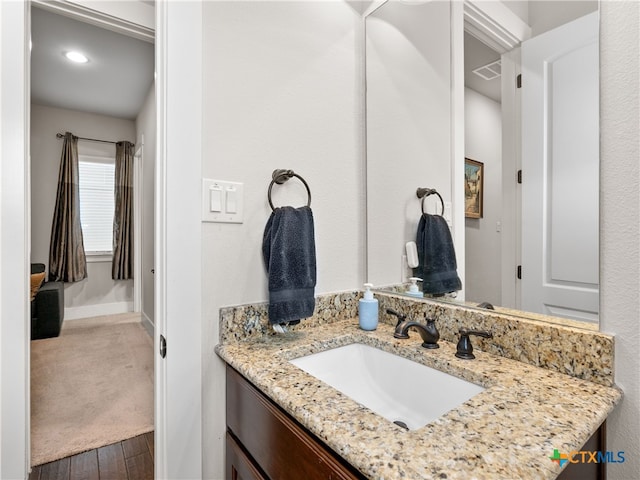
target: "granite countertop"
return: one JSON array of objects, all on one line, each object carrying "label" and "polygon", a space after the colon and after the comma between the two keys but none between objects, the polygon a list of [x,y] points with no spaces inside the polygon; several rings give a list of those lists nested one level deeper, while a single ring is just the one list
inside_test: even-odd
[{"label": "granite countertop", "polygon": [[[455,357],[455,344],[440,340],[440,349],[433,350],[422,349],[419,335],[411,329],[409,340],[393,339],[393,326],[381,323],[376,331],[366,332],[358,328],[357,318],[279,335],[268,335],[247,341],[219,344],[216,349],[217,354],[342,457],[366,476],[373,479],[470,479],[506,479],[511,478],[554,479],[562,469],[550,459],[555,449],[565,453],[580,449],[606,418],[623,396],[620,390],[487,353],[475,349],[476,360],[462,360]],[[288,362],[294,358],[356,342],[370,345],[405,357],[483,386],[486,390],[432,422],[417,430],[407,431],[387,420]]]}]

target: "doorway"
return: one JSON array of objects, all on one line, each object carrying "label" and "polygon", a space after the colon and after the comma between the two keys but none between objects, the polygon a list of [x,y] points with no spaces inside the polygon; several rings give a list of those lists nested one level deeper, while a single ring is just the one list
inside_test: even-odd
[{"label": "doorway", "polygon": [[[465,185],[473,184],[473,206],[465,209],[465,299],[475,303],[487,302],[493,305],[503,305],[501,294],[501,244],[502,176],[502,154],[501,73],[500,54],[465,31],[464,36],[465,92]],[[466,197],[472,197],[471,188],[466,188]]]},{"label": "doorway", "polygon": [[[99,345],[89,348],[76,366],[68,370],[87,370],[91,362],[88,358],[97,351],[113,355],[114,366],[123,373],[115,377],[126,378],[129,373],[141,368],[151,379],[150,388],[137,400],[145,403],[151,413],[150,419],[138,424],[129,420],[111,422],[128,428],[130,423],[141,429],[153,428],[153,250],[153,212],[155,156],[155,95],[153,83],[154,59],[153,32],[139,31],[134,37],[80,21],[73,11],[51,11],[38,2],[31,8],[32,57],[31,84],[31,261],[48,264],[48,243],[58,165],[62,143],[55,134],[69,131],[79,137],[78,146],[80,164],[90,166],[88,179],[104,175],[105,166],[114,165],[115,141],[128,140],[139,150],[138,200],[135,216],[141,226],[134,242],[140,249],[140,275],[131,280],[117,281],[111,279],[110,255],[103,255],[99,246],[88,252],[88,279],[65,287],[65,323],[76,337],[88,330],[90,340],[98,340]],[[124,428],[103,438],[90,433],[93,443],[86,444],[71,435],[53,444],[69,443],[68,453],[109,443],[120,435],[134,436],[141,432]],[[128,402],[120,402],[130,394],[137,395],[137,387],[123,387],[123,395],[115,395],[107,389],[102,392],[97,384],[91,387],[98,398],[109,397],[117,413],[126,413]],[[88,58],[85,69],[80,65],[61,67],[62,55],[72,49],[84,50]],[[133,353],[146,348],[144,367],[139,359],[117,354],[112,347],[137,337],[139,341],[128,348]],[[60,455],[59,450],[37,456],[33,450],[31,458],[49,461]],[[64,326],[61,338],[39,341],[37,355],[42,354],[44,342],[66,341]],[[81,197],[81,206],[94,205],[96,210],[101,207],[99,190],[94,204]],[[36,348],[32,346],[32,367],[47,365],[33,357]],[[33,434],[36,423],[32,416],[32,446],[40,437]],[[32,377],[32,404],[38,400]],[[107,378],[107,374],[90,374],[88,378]],[[74,395],[93,405],[77,390]],[[111,344],[104,343],[110,334],[115,336]],[[106,416],[106,407],[99,407],[100,416]],[[109,245],[111,233],[107,232],[104,241]],[[113,187],[108,186],[103,193],[108,196]],[[63,67],[72,74],[65,78]],[[115,363],[117,359],[124,361],[118,368]],[[77,351],[79,347],[68,347],[68,351]],[[141,384],[132,377],[131,385]],[[89,341],[81,341],[80,345],[86,347]],[[110,87],[117,92],[115,97],[110,92]]]},{"label": "doorway", "polygon": [[[201,108],[202,2],[156,2],[156,20],[125,14],[133,6],[153,9],[151,2],[107,2],[93,5],[95,9],[109,7],[111,15],[103,15],[102,19],[123,27],[148,25],[147,32],[153,32],[155,22],[157,59],[156,96],[158,122],[155,230],[155,346],[159,345],[161,335],[168,340],[167,361],[155,361],[156,406],[155,459],[155,474],[161,478],[197,478],[201,477],[202,439],[200,399],[202,379],[199,374],[201,361],[201,226],[199,214],[201,173]],[[2,438],[0,454],[0,475],[4,478],[26,478],[29,461],[29,370],[28,285],[30,232],[29,227],[29,145],[28,134],[29,38],[29,9],[32,2],[0,2],[0,35],[3,45],[12,45],[0,52],[3,76],[0,86],[1,133],[0,220],[0,258],[2,330],[0,339],[2,416]],[[168,157],[167,151],[181,153]],[[115,18],[131,20],[114,22]],[[46,3],[53,6],[63,3]]]}]

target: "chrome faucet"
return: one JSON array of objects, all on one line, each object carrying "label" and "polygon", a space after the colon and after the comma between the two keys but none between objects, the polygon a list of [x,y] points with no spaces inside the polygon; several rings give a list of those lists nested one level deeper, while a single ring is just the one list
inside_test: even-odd
[{"label": "chrome faucet", "polygon": [[406,315],[401,315],[390,309],[386,312],[398,316],[399,320],[395,328],[394,337],[400,339],[409,339],[408,330],[412,327],[416,329],[423,340],[422,347],[430,349],[435,349],[439,348],[438,341],[440,337],[439,333],[435,325],[435,319],[427,319],[427,324],[425,325],[421,323],[409,320],[406,320]]}]

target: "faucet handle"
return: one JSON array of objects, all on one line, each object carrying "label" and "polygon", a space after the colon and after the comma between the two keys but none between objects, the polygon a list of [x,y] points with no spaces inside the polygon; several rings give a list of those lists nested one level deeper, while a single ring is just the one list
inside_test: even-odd
[{"label": "faucet handle", "polygon": [[407,315],[404,315],[390,308],[387,308],[385,313],[396,316],[398,319],[396,326],[397,327],[406,319]]},{"label": "faucet handle", "polygon": [[474,359],[476,355],[473,355],[473,348],[469,336],[474,335],[479,336],[485,338],[493,338],[493,333],[484,331],[469,330],[465,328],[460,328],[459,330],[460,338],[457,344],[457,350],[455,356],[462,359]]}]

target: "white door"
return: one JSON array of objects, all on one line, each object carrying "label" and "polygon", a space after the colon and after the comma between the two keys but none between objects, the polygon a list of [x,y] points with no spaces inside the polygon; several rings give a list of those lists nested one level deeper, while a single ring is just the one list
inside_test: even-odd
[{"label": "white door", "polygon": [[598,320],[599,276],[598,250],[599,218],[599,149],[598,16],[597,12],[581,18],[522,43],[522,259],[521,306],[523,310],[595,322]]}]

